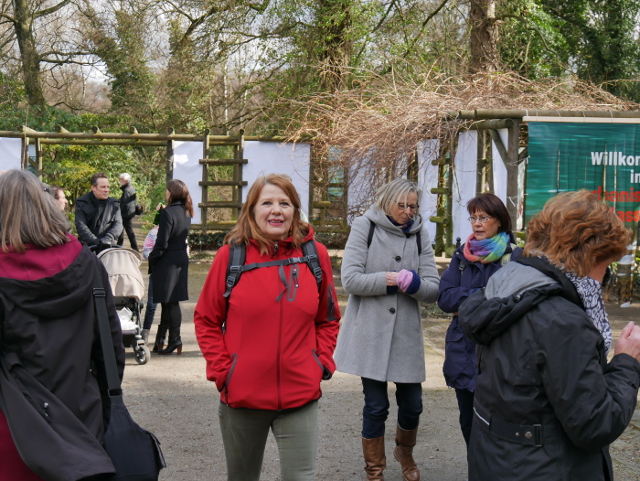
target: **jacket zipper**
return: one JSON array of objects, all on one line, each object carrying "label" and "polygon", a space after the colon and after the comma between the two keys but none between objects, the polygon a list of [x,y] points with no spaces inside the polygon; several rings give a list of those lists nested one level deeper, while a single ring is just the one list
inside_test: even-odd
[{"label": "jacket zipper", "polygon": [[277,384],[276,382],[277,390],[277,409],[280,410],[282,409],[281,404],[281,356],[282,334],[282,329],[283,307],[283,301],[281,298],[280,303],[280,311],[278,331],[277,359]]}]

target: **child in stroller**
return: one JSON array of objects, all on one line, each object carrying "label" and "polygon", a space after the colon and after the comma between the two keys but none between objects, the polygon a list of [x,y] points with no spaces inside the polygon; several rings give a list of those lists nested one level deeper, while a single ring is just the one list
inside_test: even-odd
[{"label": "child in stroller", "polygon": [[139,252],[125,248],[110,248],[98,253],[97,256],[106,268],[116,307],[120,319],[124,346],[133,348],[136,361],[140,364],[146,364],[151,356],[142,335],[142,328],[141,313],[145,288],[143,276],[140,270],[141,258]]}]

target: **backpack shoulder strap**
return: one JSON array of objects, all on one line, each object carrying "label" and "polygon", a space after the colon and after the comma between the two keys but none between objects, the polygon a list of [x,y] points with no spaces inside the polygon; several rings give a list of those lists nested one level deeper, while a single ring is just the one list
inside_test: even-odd
[{"label": "backpack shoulder strap", "polygon": [[322,270],[320,265],[316,247],[315,245],[315,241],[312,239],[303,243],[301,247],[307,264],[311,270],[316,280],[318,287],[320,287],[322,280]]},{"label": "backpack shoulder strap", "polygon": [[246,258],[246,246],[242,243],[238,244],[233,242],[230,246],[229,262],[227,267],[226,288],[224,295],[225,299],[229,297],[233,288],[238,282],[243,271],[242,267],[244,266]]},{"label": "backpack shoulder strap", "polygon": [[373,237],[376,225],[373,221],[370,220],[370,225],[367,240],[367,247],[370,247]]},{"label": "backpack shoulder strap", "polygon": [[[370,225],[367,238],[367,247],[370,247],[373,237],[376,225],[373,221],[370,220]],[[415,234],[417,245],[418,251],[418,255],[421,255],[422,251],[421,238],[421,232],[420,230]]]}]

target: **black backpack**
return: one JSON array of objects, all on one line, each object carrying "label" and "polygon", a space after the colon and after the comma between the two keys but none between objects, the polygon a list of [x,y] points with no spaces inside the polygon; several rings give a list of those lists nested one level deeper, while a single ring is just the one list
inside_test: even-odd
[{"label": "black backpack", "polygon": [[248,271],[261,267],[280,266],[305,263],[307,264],[315,277],[318,288],[318,290],[322,282],[322,270],[320,265],[314,240],[312,239],[304,242],[301,246],[304,256],[250,264],[245,264],[246,258],[246,245],[242,243],[239,244],[235,243],[230,244],[230,249],[229,262],[227,270],[225,298],[229,297],[233,288],[238,282],[242,273]]}]

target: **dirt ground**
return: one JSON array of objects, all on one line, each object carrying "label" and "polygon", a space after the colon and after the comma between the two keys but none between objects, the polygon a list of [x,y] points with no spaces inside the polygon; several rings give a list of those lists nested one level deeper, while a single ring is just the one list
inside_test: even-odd
[{"label": "dirt ground", "polygon": [[[218,395],[214,385],[205,379],[205,364],[196,343],[192,319],[194,307],[209,267],[210,259],[192,263],[190,267],[190,300],[181,304],[183,315],[182,335],[184,346],[183,355],[153,356],[147,365],[137,365],[130,349],[127,353],[124,388],[126,402],[136,422],[158,435],[169,466],[161,473],[160,480],[183,481],[197,480],[226,481],[224,454],[218,423]],[[445,332],[449,319],[435,307],[427,307],[423,321],[427,380],[423,385],[424,410],[414,455],[425,480],[460,481],[466,480],[466,464],[464,442],[458,427],[455,393],[446,387],[441,373]],[[336,373],[332,379],[322,383],[323,396],[320,402],[320,423],[321,437],[318,455],[317,479],[332,481],[349,481],[361,479],[363,463],[361,458],[360,435],[362,400],[360,379],[354,376]],[[617,481],[640,481],[640,410],[636,409],[632,424],[612,447]],[[396,412],[392,404],[386,439],[388,466],[384,477],[389,481],[402,480],[401,472],[391,453]],[[265,481],[280,480],[278,456],[275,444],[271,436],[267,445],[261,479]],[[628,320],[638,320],[640,302],[627,309],[609,306],[609,312],[616,334]],[[151,334],[153,339],[160,312],[159,307]]]}]

